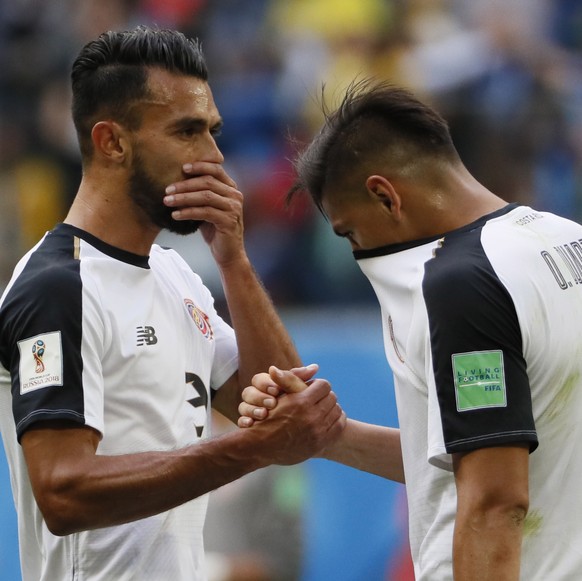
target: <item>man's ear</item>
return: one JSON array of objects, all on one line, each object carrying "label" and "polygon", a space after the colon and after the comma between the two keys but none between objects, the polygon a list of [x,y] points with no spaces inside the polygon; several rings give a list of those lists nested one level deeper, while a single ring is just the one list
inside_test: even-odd
[{"label": "man's ear", "polygon": [[370,195],[376,199],[392,214],[395,219],[400,220],[401,216],[401,197],[393,186],[392,182],[383,176],[377,175],[371,175],[366,180],[366,187]]},{"label": "man's ear", "polygon": [[100,121],[93,126],[91,136],[96,154],[114,163],[121,164],[127,159],[131,152],[130,142],[126,134],[126,130],[116,122],[110,121]]}]

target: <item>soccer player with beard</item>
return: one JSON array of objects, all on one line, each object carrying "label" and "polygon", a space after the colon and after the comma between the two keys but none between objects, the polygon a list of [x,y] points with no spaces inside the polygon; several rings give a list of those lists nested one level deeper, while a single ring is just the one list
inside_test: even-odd
[{"label": "soccer player with beard", "polygon": [[[177,32],[139,27],[133,31],[105,33],[82,49],[72,69],[73,113],[83,160],[83,178],[68,215],[21,260],[0,302],[0,426],[9,462],[18,520],[23,580],[196,580],[205,578],[202,533],[208,492],[264,465],[297,463],[329,446],[340,434],[346,422],[327,381],[315,380],[305,392],[287,397],[267,422],[213,439],[209,433],[210,405],[235,422],[242,391],[256,373],[272,364],[285,368],[301,366],[300,359],[247,257],[243,244],[242,195],[223,167],[223,157],[214,139],[222,123],[208,84],[206,66],[198,44]],[[212,252],[223,281],[232,327],[217,316],[209,290],[174,251],[161,248],[153,242],[163,227],[185,235],[200,229]],[[307,380],[313,371],[299,367],[298,374]]]}]

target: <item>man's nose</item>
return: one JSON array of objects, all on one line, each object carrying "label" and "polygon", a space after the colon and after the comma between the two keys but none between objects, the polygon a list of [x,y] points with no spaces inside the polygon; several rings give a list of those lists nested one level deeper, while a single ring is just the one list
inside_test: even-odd
[{"label": "man's nose", "polygon": [[210,141],[205,161],[208,161],[214,163],[223,164],[225,159],[219,147],[214,138],[214,137],[210,136],[209,141]]}]

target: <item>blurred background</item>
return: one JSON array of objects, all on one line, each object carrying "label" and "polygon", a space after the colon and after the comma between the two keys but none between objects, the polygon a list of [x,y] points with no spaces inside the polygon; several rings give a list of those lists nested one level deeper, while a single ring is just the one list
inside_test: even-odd
[{"label": "blurred background", "polygon": [[[408,87],[448,118],[456,146],[469,169],[481,182],[503,198],[582,220],[582,3],[578,0],[49,0],[0,1],[0,290],[6,283],[17,259],[64,215],[80,180],[79,154],[70,116],[69,69],[81,46],[104,31],[147,24],[178,29],[202,40],[210,71],[210,85],[226,124],[219,142],[225,156],[227,169],[245,195],[246,247],[259,273],[290,328],[304,359],[321,363],[321,375],[331,378],[347,412],[359,419],[394,425],[396,421],[389,375],[383,354],[380,324],[374,294],[352,259],[348,244],[335,238],[324,220],[302,199],[286,210],[283,197],[294,178],[289,160],[322,123],[319,105],[323,84],[331,105],[353,79],[374,76]],[[406,558],[404,492],[400,487],[316,459],[293,471],[278,471],[232,492],[273,501],[254,532],[242,528],[229,543],[212,532],[213,519],[234,530],[233,511],[222,510],[231,499],[217,494],[210,511],[209,538],[214,556],[215,581],[286,579],[356,581],[403,581],[411,578]],[[6,467],[0,461],[0,579],[18,580],[14,519]],[[175,247],[205,280],[223,309],[220,281],[205,246],[197,236],[181,238],[163,234],[159,242]],[[228,546],[238,559],[239,577],[228,576]],[[270,520],[289,523],[278,532],[264,525]],[[283,552],[288,560],[275,563]],[[281,545],[266,542],[279,538]]]}]

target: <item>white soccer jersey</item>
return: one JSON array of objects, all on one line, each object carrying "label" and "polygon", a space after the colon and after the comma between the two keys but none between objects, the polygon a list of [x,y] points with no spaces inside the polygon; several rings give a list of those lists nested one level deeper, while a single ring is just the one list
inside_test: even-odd
[{"label": "white soccer jersey", "polygon": [[202,534],[207,502],[206,495],[162,514],[123,525],[58,537],[49,533],[33,497],[18,439],[28,427],[38,420],[68,420],[97,429],[102,435],[97,454],[113,455],[178,449],[208,436],[211,389],[220,387],[237,369],[238,361],[234,332],[215,312],[212,297],[199,278],[175,252],[154,245],[148,258],[115,248],[70,225],[60,224],[21,260],[0,302],[0,425],[10,466],[13,492],[18,513],[21,560],[24,581],[67,579],[99,581],[205,579]]},{"label": "white soccer jersey", "polygon": [[452,577],[452,544],[456,499],[450,454],[499,444],[524,442],[530,444],[530,506],[524,529],[521,574],[523,581],[579,580],[582,569],[582,455],[579,448],[582,437],[582,226],[562,218],[512,204],[465,227],[440,237],[353,253],[376,291],[381,306],[386,355],[394,375],[409,505],[410,540],[417,581],[450,581]]}]

